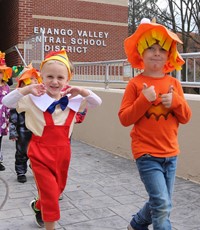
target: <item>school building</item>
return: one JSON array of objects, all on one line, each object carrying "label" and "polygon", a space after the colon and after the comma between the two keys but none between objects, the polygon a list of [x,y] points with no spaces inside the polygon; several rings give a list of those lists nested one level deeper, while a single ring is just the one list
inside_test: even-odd
[{"label": "school building", "polygon": [[[22,63],[19,53],[24,57],[24,41],[30,37],[39,35],[42,32],[44,36],[44,54],[50,51],[56,51],[64,48],[68,50],[69,58],[75,62],[89,62],[111,60],[126,59],[123,46],[124,39],[128,36],[128,0],[42,0],[0,0],[0,7],[1,11],[0,18],[0,50],[6,53],[6,61],[8,66],[17,65]],[[31,52],[37,52],[33,48]]]}]

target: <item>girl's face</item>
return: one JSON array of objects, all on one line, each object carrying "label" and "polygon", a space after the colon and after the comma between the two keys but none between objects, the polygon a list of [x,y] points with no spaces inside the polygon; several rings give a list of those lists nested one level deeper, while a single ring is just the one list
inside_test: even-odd
[{"label": "girl's face", "polygon": [[60,99],[61,95],[61,91],[68,83],[68,72],[67,68],[64,63],[57,61],[47,61],[43,66],[41,71],[41,75],[43,80],[43,83],[46,87],[46,91],[48,95],[56,99]]},{"label": "girl's face", "polygon": [[169,52],[163,49],[160,45],[156,44],[155,44],[150,47],[146,49],[145,50],[143,54],[143,60],[145,68],[145,71],[148,71],[156,74],[159,73],[163,74],[163,68],[166,63],[168,59],[168,56]]}]

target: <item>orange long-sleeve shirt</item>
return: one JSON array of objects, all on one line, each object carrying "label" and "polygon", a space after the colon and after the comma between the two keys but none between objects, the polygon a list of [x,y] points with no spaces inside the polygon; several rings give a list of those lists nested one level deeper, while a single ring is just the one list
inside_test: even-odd
[{"label": "orange long-sleeve shirt", "polygon": [[[186,124],[190,119],[191,115],[191,111],[185,99],[181,85],[178,80],[169,75],[167,75],[161,78],[155,78],[139,75],[131,79],[126,88],[118,115],[121,123],[124,126],[128,126],[133,125],[130,135],[132,139],[132,152],[135,159],[136,159],[145,154],[149,154],[158,157],[170,157],[178,155],[180,151],[179,148],[177,135],[179,123]],[[146,83],[148,87],[153,86],[155,87],[157,98],[154,102],[149,102],[142,93],[143,83]],[[168,109],[162,105],[160,95],[168,93],[170,86],[173,86],[172,106]]]}]

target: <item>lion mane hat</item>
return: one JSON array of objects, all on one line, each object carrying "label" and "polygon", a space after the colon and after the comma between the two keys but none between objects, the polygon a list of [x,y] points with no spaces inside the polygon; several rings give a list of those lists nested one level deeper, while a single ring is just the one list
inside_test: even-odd
[{"label": "lion mane hat", "polygon": [[42,82],[42,78],[40,76],[39,72],[34,68],[33,67],[31,63],[29,65],[23,68],[23,69],[19,75],[18,79],[16,79],[17,81],[17,87],[20,87],[22,82],[26,85],[32,84],[31,83],[31,77],[33,77],[37,79],[38,83],[41,83]]},{"label": "lion mane hat", "polygon": [[5,80],[3,81],[8,82],[8,79],[11,78],[12,74],[12,69],[11,67],[7,67],[5,60],[5,53],[2,53],[0,50],[0,71],[4,72],[3,73],[3,77],[2,80]]},{"label": "lion mane hat", "polygon": [[177,43],[183,44],[177,35],[166,28],[166,27],[151,21],[148,19],[144,18],[141,22],[136,31],[132,35],[125,39],[124,44],[125,51],[128,60],[134,69],[135,68],[140,69],[144,69],[144,64],[142,59],[142,55],[144,50],[156,43],[160,45],[164,50],[169,51],[169,54],[167,62],[164,67],[164,73],[168,73],[174,70],[181,70],[181,66],[186,62],[182,58],[177,49]]}]

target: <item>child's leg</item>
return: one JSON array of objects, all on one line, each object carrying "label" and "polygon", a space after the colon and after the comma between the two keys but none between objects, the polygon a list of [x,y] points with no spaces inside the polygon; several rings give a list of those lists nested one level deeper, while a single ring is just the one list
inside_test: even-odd
[{"label": "child's leg", "polygon": [[67,174],[70,160],[70,146],[65,144],[63,147],[59,148],[52,146],[50,147],[43,144],[38,144],[37,139],[37,137],[33,136],[35,139],[30,142],[29,147],[29,151],[28,155],[31,163],[33,173],[36,183],[38,189],[39,197],[36,203],[36,208],[42,211],[42,218],[44,222],[50,222],[59,220],[60,218],[59,197],[65,186],[67,178]]},{"label": "child's leg", "polygon": [[55,222],[45,222],[45,229],[48,230],[55,230]]},{"label": "child's leg", "polygon": [[0,162],[3,162],[3,155],[1,151],[2,139],[3,136],[0,136]]},{"label": "child's leg", "polygon": [[137,165],[140,175],[141,179],[144,184],[149,196],[149,207],[151,211],[151,220],[150,217],[149,212],[147,212],[147,206],[140,210],[134,217],[134,221],[142,226],[146,224],[150,224],[152,220],[154,229],[161,230],[171,230],[171,224],[169,218],[172,206],[172,202],[171,199],[175,178],[177,157],[167,158],[159,158],[153,157],[149,155],[146,155],[136,160]]},{"label": "child's leg", "polygon": [[34,164],[31,158],[31,162],[32,170],[36,184],[38,189],[39,197],[36,204],[36,208],[40,210],[42,209],[42,219],[46,222],[47,222],[53,219],[53,220],[57,220],[60,218],[59,201],[59,197],[60,193],[59,192],[57,183],[55,178],[52,174],[50,170],[39,162],[37,166],[34,161]]},{"label": "child's leg", "polygon": [[131,227],[135,229],[142,230],[148,230],[148,227],[151,223],[152,225],[151,214],[151,210],[149,204],[149,203],[148,201],[138,213],[134,215],[130,223]]},{"label": "child's leg", "polygon": [[28,145],[32,134],[28,131],[20,129],[18,140],[16,142],[16,146],[15,163],[15,170],[18,176],[19,175],[25,175],[27,171],[27,163],[28,159],[27,152]]},{"label": "child's leg", "polygon": [[0,136],[0,171],[4,171],[5,170],[5,166],[2,164],[3,160],[3,155],[1,151],[1,149],[2,137],[4,136]]}]

